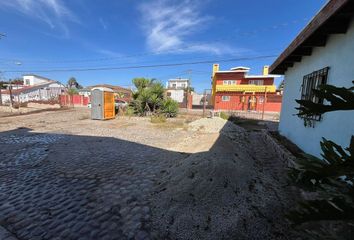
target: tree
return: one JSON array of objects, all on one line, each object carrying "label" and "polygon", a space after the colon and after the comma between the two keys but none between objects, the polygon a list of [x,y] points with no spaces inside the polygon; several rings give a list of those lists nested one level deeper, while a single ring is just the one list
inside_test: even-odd
[{"label": "tree", "polygon": [[131,102],[131,106],[134,109],[135,113],[142,116],[156,114],[160,114],[162,113],[169,117],[175,116],[177,114],[168,114],[162,111],[162,106],[166,105],[166,99],[164,99],[164,88],[162,84],[155,79],[139,78],[134,78],[132,81],[135,86],[137,90],[133,94],[133,101]]},{"label": "tree", "polygon": [[11,82],[11,84],[19,85],[23,85],[23,79],[19,78],[17,78],[10,80]]},{"label": "tree", "polygon": [[72,96],[78,94],[78,90],[75,88],[69,88],[67,92],[68,94],[68,95]]},{"label": "tree", "polygon": [[[307,238],[330,239],[331,234],[336,238],[332,228],[314,228],[313,225],[309,228],[305,223],[318,223],[338,221],[348,224],[349,228],[353,228],[354,220],[354,138],[353,135],[348,147],[344,149],[340,146],[333,142],[324,138],[321,143],[322,155],[322,159],[313,156],[307,155],[303,158],[296,161],[296,165],[288,172],[291,178],[297,186],[301,188],[304,192],[310,192],[311,197],[300,202],[297,209],[291,211],[288,216],[294,225],[302,227]],[[354,110],[354,86],[349,88],[340,88],[330,85],[321,85],[318,90],[314,90],[314,95],[327,101],[323,103],[316,103],[309,100],[295,100],[300,104],[298,116],[302,118],[319,114],[342,110]],[[348,231],[354,232],[354,228]]]},{"label": "tree", "polygon": [[84,88],[77,82],[76,78],[72,77],[68,80],[67,84],[68,88],[73,88],[80,89]]},{"label": "tree", "polygon": [[6,84],[8,84],[8,82],[4,81],[0,81],[0,89],[6,89]]}]

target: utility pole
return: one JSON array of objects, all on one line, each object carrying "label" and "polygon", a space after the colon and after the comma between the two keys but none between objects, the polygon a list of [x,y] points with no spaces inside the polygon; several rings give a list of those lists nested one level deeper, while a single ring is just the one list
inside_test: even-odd
[{"label": "utility pole", "polygon": [[9,79],[9,90],[10,102],[10,106],[12,112],[13,103],[12,96],[12,86],[11,79]]},{"label": "utility pole", "polygon": [[[1,85],[0,90],[0,106],[2,106],[2,95],[1,90],[2,92],[2,86],[4,85]],[[0,81],[2,81],[2,79],[3,79],[1,75],[2,75],[2,72],[0,72]]]},{"label": "utility pole", "polygon": [[[2,106],[2,94],[1,93],[2,89],[0,87],[0,106]],[[7,36],[6,35],[2,33],[0,33],[0,39],[3,37]],[[1,72],[0,72],[1,74],[3,73]]]},{"label": "utility pole", "polygon": [[2,86],[0,89],[0,106],[2,106],[2,95],[1,90],[2,92]]},{"label": "utility pole", "polygon": [[267,96],[267,87],[265,87],[265,90],[263,103],[262,116],[262,120],[264,120],[264,115],[265,107]]},{"label": "utility pole", "polygon": [[203,119],[205,117],[206,107],[206,95],[207,93],[205,89],[204,91],[204,95],[203,99],[204,97],[203,102]]},{"label": "utility pole", "polygon": [[188,113],[189,107],[189,96],[191,85],[191,76],[192,70],[190,69],[188,70],[187,71],[189,82],[189,86],[187,87],[186,96],[186,110]]}]

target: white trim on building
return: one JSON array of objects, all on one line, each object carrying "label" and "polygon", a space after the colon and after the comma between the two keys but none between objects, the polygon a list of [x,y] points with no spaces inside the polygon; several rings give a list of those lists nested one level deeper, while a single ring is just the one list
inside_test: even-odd
[{"label": "white trim on building", "polygon": [[314,127],[304,127],[304,121],[297,116],[298,110],[294,109],[299,105],[294,101],[301,98],[302,81],[304,76],[322,68],[329,67],[327,83],[333,85],[340,87],[351,87],[354,79],[354,70],[353,66],[354,58],[354,20],[353,18],[346,34],[329,35],[327,42],[325,47],[317,47],[313,48],[311,56],[302,57],[301,62],[295,63],[293,67],[288,69],[285,73],[284,79],[285,83],[283,101],[279,129],[280,133],[295,143],[306,152],[319,157],[321,152],[320,143],[323,137],[329,140],[331,140],[344,147],[348,146],[352,135],[354,135],[354,111],[339,111],[326,113],[322,115],[321,121],[315,123]]}]

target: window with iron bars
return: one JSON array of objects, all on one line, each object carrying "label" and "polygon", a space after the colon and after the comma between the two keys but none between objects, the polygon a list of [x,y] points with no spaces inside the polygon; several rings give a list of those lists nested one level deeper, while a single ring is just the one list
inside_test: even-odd
[{"label": "window with iron bars", "polygon": [[[325,67],[325,68],[315,71],[309,74],[304,76],[303,79],[301,95],[301,100],[309,100],[315,103],[323,103],[323,99],[318,97],[314,95],[314,93],[313,89],[318,89],[319,86],[327,83],[327,79],[328,75],[329,67]],[[321,121],[321,114],[313,114],[315,115],[303,117],[308,120],[313,121]]]}]

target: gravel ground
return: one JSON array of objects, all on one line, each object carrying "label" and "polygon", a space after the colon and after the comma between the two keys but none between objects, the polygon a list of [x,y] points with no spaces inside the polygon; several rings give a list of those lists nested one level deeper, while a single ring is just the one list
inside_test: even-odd
[{"label": "gravel ground", "polygon": [[[293,239],[289,233],[289,226],[284,216],[289,207],[293,205],[294,194],[287,186],[285,170],[289,162],[283,160],[274,149],[274,145],[267,140],[262,132],[247,132],[243,129],[218,118],[198,120],[190,124],[192,129],[198,131],[217,132],[221,133],[211,148],[206,152],[195,153],[184,159],[180,159],[166,171],[164,175],[158,183],[158,189],[154,192],[153,203],[153,228],[159,235],[159,239],[276,239]],[[207,141],[211,135],[198,136],[199,142]]]},{"label": "gravel ground", "polygon": [[260,132],[248,132],[219,118],[197,120],[188,124],[191,119],[185,116],[160,124],[151,124],[148,118],[135,118],[121,117],[108,121],[91,121],[88,109],[75,109],[4,118],[0,119],[0,238],[4,236],[10,239],[203,239],[288,239],[286,232],[288,228],[283,215],[284,211],[291,203],[291,192],[285,189],[284,162],[262,137]]}]

